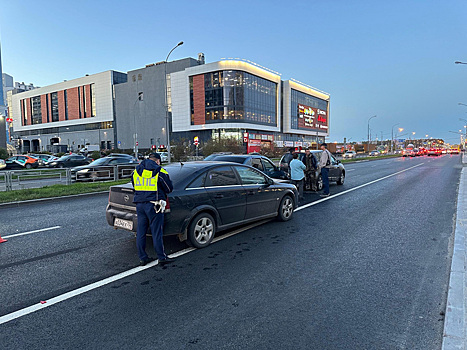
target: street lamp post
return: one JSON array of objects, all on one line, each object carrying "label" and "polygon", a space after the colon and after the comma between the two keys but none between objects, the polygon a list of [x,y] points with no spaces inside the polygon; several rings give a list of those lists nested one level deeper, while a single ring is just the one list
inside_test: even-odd
[{"label": "street lamp post", "polygon": [[368,131],[368,152],[370,152],[370,129],[369,124],[370,126],[370,120],[377,117],[376,115],[373,116],[368,119],[368,129],[367,127]]},{"label": "street lamp post", "polygon": [[167,81],[167,67],[166,69],[167,62],[171,53],[178,47],[182,45],[183,45],[183,41],[180,41],[168,54],[164,64],[164,79],[165,101],[166,123],[167,145],[168,161],[170,164],[171,160],[171,156],[170,135],[170,126],[169,121],[168,106],[168,102]]},{"label": "street lamp post", "polygon": [[394,135],[394,130],[393,130],[395,126],[399,125],[401,123],[397,123],[393,125],[391,131],[391,153],[393,153]]}]

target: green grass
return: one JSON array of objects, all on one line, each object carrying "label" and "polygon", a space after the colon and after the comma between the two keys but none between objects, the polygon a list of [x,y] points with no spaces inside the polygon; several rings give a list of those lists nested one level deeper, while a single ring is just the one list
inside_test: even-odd
[{"label": "green grass", "polygon": [[353,159],[341,159],[340,161],[343,163],[348,163],[365,160],[373,160],[389,158],[394,158],[402,156],[399,154],[395,154],[397,155],[387,155],[368,157],[364,157]]},{"label": "green grass", "polygon": [[0,203],[4,203],[21,201],[35,199],[55,197],[104,191],[108,191],[110,186],[128,183],[129,179],[123,179],[118,181],[106,182],[82,183],[74,183],[70,185],[62,185],[60,184],[42,187],[43,188],[26,189],[4,192],[0,192]]}]

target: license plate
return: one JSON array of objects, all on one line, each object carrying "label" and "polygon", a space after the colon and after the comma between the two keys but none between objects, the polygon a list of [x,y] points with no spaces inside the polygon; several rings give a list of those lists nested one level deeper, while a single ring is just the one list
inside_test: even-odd
[{"label": "license plate", "polygon": [[131,230],[133,229],[133,222],[128,220],[124,220],[119,218],[115,218],[114,225],[116,227],[117,227],[132,231]]}]

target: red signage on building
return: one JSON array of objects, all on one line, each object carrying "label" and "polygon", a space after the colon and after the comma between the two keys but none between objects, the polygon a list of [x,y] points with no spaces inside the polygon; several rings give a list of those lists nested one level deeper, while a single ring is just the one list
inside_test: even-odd
[{"label": "red signage on building", "polygon": [[298,129],[306,129],[324,131],[328,131],[328,118],[327,111],[321,109],[315,108],[301,104],[298,104]]}]

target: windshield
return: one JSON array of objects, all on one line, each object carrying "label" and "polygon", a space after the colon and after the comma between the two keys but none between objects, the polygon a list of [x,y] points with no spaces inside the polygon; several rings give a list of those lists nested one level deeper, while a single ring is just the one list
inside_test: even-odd
[{"label": "windshield", "polygon": [[96,165],[100,165],[105,164],[108,159],[109,158],[100,158],[90,163],[89,165],[91,165],[95,166]]}]

